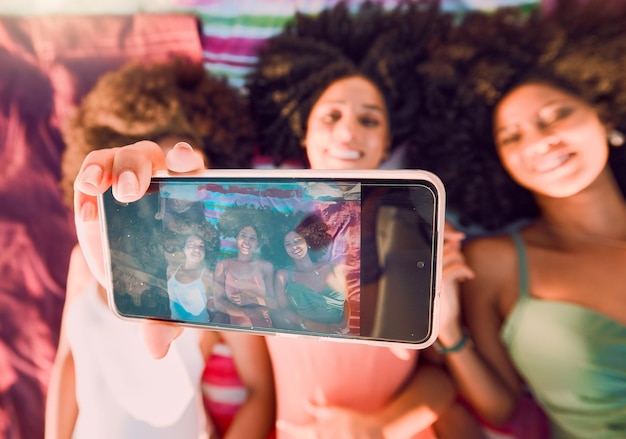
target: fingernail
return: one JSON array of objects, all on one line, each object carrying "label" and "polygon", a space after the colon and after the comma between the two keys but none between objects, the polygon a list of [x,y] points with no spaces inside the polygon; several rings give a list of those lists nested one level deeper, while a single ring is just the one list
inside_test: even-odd
[{"label": "fingernail", "polygon": [[188,143],[184,142],[177,142],[179,143],[175,144],[174,148],[182,149],[186,149],[191,151],[194,149]]},{"label": "fingernail", "polygon": [[85,202],[81,207],[80,212],[80,216],[81,220],[85,222],[94,221],[97,217],[95,205],[91,202]]},{"label": "fingernail", "polygon": [[120,196],[124,197],[129,196],[134,196],[138,195],[139,191],[139,183],[137,178],[135,174],[131,171],[123,171],[119,176],[118,183],[117,192]]},{"label": "fingernail", "polygon": [[90,165],[85,168],[82,174],[81,179],[82,182],[93,186],[98,187],[102,181],[103,171],[101,167],[96,165]]}]

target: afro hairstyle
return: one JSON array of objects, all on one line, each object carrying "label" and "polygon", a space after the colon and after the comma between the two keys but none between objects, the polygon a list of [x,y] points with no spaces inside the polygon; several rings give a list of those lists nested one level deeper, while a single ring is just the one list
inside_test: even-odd
[{"label": "afro hairstyle", "polygon": [[[620,54],[626,53],[626,5],[617,3],[608,8],[596,2],[579,4],[570,0],[560,0],[557,9],[547,16],[539,9],[503,8],[494,13],[471,12],[456,26],[451,26],[444,39],[431,48],[430,56],[416,67],[417,80],[423,85],[421,110],[415,117],[415,129],[407,150],[408,166],[426,169],[438,175],[446,187],[448,208],[457,215],[461,226],[478,227],[488,231],[495,231],[536,218],[539,212],[531,192],[514,182],[499,161],[494,141],[492,121],[495,107],[501,98],[518,85],[531,82],[541,82],[556,86],[583,99],[591,105],[608,128],[626,132],[626,57]],[[623,192],[626,188],[626,148],[610,148],[609,161]]]},{"label": "afro hairstyle", "polygon": [[424,55],[429,44],[446,26],[442,25],[452,18],[440,12],[436,1],[402,1],[390,10],[381,3],[363,2],[354,13],[344,1],[316,15],[297,14],[281,33],[269,39],[261,50],[257,64],[246,80],[252,114],[258,130],[260,152],[273,158],[275,163],[291,160],[307,164],[306,151],[301,144],[306,134],[308,118],[312,108],[322,93],[335,81],[352,76],[361,76],[372,82],[381,92],[387,108],[393,148],[402,143],[414,121],[409,116],[416,112],[410,108],[417,101],[411,97],[415,88],[408,78],[415,78],[409,74],[418,59]]},{"label": "afro hairstyle", "polygon": [[256,137],[247,102],[238,92],[223,80],[211,76],[201,64],[177,57],[169,62],[151,63],[131,62],[116,70],[103,74],[89,93],[84,97],[76,111],[62,125],[62,134],[66,147],[62,159],[62,175],[61,184],[67,204],[72,207],[73,191],[73,182],[85,157],[93,150],[123,146],[142,140],[157,141],[164,136],[177,136],[190,141],[206,155],[212,168],[237,168],[250,166],[256,145]]}]

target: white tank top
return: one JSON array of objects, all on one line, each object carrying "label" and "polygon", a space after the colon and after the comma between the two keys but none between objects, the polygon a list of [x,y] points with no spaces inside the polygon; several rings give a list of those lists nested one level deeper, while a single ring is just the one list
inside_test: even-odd
[{"label": "white tank top", "polygon": [[176,269],[173,275],[169,278],[167,283],[171,314],[172,319],[177,320],[201,322],[208,322],[209,318],[207,306],[207,297],[202,278],[206,269],[203,269],[199,277],[191,282],[183,283],[176,279],[176,275],[181,267],[180,264]]},{"label": "white tank top", "polygon": [[204,360],[199,348],[197,331],[187,329],[172,343],[168,356],[159,360],[153,359],[148,352],[141,333],[139,323],[122,320],[115,316],[98,295],[95,281],[72,304],[68,311],[67,322],[68,337],[75,364],[76,394],[79,410],[73,435],[74,439],[119,438],[144,438],[159,439],[208,438],[208,427],[201,397],[201,376],[204,366]]}]

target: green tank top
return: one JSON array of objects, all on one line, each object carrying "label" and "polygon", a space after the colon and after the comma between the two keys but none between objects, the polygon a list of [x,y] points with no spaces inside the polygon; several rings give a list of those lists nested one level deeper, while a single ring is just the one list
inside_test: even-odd
[{"label": "green tank top", "polygon": [[342,322],[344,317],[344,310],[345,296],[340,292],[335,290],[328,285],[320,292],[316,292],[307,286],[292,281],[291,270],[288,270],[288,281],[285,290],[289,303],[296,312],[305,319],[327,324],[334,324]]},{"label": "green tank top", "polygon": [[501,336],[516,367],[551,420],[554,439],[626,439],[626,327],[606,316],[576,304],[534,298],[529,294],[526,252],[520,234],[514,233],[512,237],[516,246],[519,260],[519,299],[503,325]]}]

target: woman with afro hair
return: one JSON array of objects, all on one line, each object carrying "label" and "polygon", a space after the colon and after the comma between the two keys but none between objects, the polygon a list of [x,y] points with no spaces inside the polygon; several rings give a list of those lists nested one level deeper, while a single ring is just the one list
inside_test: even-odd
[{"label": "woman with afro hair", "polygon": [[[492,15],[469,14],[433,53],[430,62],[420,65],[417,72],[429,83],[429,104],[420,115],[409,156],[441,176],[447,188],[449,206],[463,226],[478,226],[490,234],[467,242],[463,251],[475,277],[462,283],[460,296],[445,290],[438,342],[450,351],[444,358],[464,398],[489,422],[500,425],[508,420],[521,400],[526,385],[550,418],[553,438],[620,438],[626,435],[626,209],[626,146],[626,57],[626,7],[622,2],[575,2],[561,0],[549,16],[537,12],[527,16],[516,9],[506,9]],[[459,300],[464,319],[459,315]]]},{"label": "woman with afro hair", "polygon": [[[146,351],[140,323],[121,320],[109,311],[104,279],[93,270],[80,247],[76,246],[71,256],[60,339],[49,385],[46,408],[46,438],[114,437],[119,438],[149,437],[154,438],[204,437],[215,432],[202,409],[202,378],[206,362],[215,346],[223,343],[231,351],[241,385],[242,397],[236,413],[229,413],[227,437],[266,437],[273,427],[274,399],[271,365],[263,339],[232,333],[187,331],[172,345],[173,351],[166,359],[157,361]],[[108,149],[138,142],[134,148],[152,147],[159,151],[183,149],[205,164],[216,167],[248,166],[253,152],[254,132],[244,100],[222,81],[209,76],[202,65],[181,59],[165,63],[150,64],[132,63],[103,75],[62,129],[67,146],[62,163],[62,186],[70,206],[74,197],[73,183],[86,157],[97,157]],[[166,287],[155,282],[167,269],[164,251],[168,238],[164,239],[159,218],[153,218],[154,228],[135,228],[130,231],[146,243],[140,266],[151,267],[151,274],[129,269],[125,277],[126,306],[141,306],[145,313],[146,300],[165,306],[164,320],[170,318]],[[169,221],[168,228],[172,233],[175,228]],[[189,143],[197,149],[192,153]]]},{"label": "woman with afro hair", "polygon": [[[428,45],[450,25],[454,17],[440,12],[436,2],[419,1],[415,2],[399,2],[392,10],[378,3],[365,2],[354,12],[343,1],[315,16],[298,13],[280,34],[269,38],[259,54],[257,64],[246,79],[253,118],[257,126],[261,154],[272,157],[275,164],[294,163],[315,168],[330,169],[334,167],[360,169],[376,168],[393,154],[395,159],[386,165],[391,166],[401,160],[403,141],[411,130],[418,100],[414,99],[415,88],[410,75],[413,66],[426,52]],[[347,84],[358,95],[363,92],[359,82],[375,90],[377,102],[352,107],[341,101],[331,92],[341,84]],[[343,125],[348,119],[353,125],[349,134]],[[375,148],[380,143],[384,148]]]},{"label": "woman with afro hair", "polygon": [[329,227],[317,212],[308,214],[293,214],[281,222],[281,234],[283,238],[274,245],[281,248],[276,251],[288,260],[281,269],[277,270],[274,283],[277,303],[284,322],[288,323],[288,328],[300,330],[327,333],[345,333],[349,330],[348,326],[350,313],[349,303],[347,295],[347,280],[342,268],[320,257],[331,243],[332,237],[328,231]]},{"label": "woman with afro hair", "polygon": [[[301,14],[280,34],[268,40],[247,83],[253,116],[258,128],[261,153],[272,156],[277,164],[295,160],[314,169],[377,169],[392,152],[398,149],[414,125],[412,117],[418,112],[413,67],[424,56],[432,42],[438,41],[453,21],[453,17],[440,11],[436,2],[402,2],[392,9],[368,1],[352,12],[344,2],[315,16]],[[455,403],[451,381],[444,371],[421,360],[418,351],[311,340],[268,337],[267,342],[273,362],[277,392],[278,412],[277,430],[280,438],[301,437],[306,434],[334,437],[432,437],[434,424],[438,434],[444,438],[444,426],[453,438],[451,412],[464,420],[463,437],[482,437],[474,423]],[[460,246],[457,235],[449,235],[446,261],[456,264],[460,257]],[[453,277],[469,272],[462,266],[457,272],[453,267],[448,271]],[[375,387],[362,386],[363,382],[376,383]]]},{"label": "woman with afro hair", "polygon": [[62,186],[69,206],[73,201],[73,182],[86,155],[95,150],[122,146],[145,140],[155,141],[167,151],[178,141],[185,140],[202,154],[207,166],[213,168],[243,168],[250,167],[256,142],[256,136],[247,101],[224,81],[208,75],[202,64],[180,58],[167,63],[148,64],[132,62],[116,70],[103,74],[94,87],[83,99],[77,110],[65,121],[62,131],[66,147],[62,161]]},{"label": "woman with afro hair", "polygon": [[231,324],[254,327],[272,327],[270,311],[275,305],[273,282],[274,276],[274,267],[272,263],[260,255],[269,244],[268,233],[270,226],[270,213],[265,209],[252,206],[244,206],[234,205],[227,208],[220,216],[218,222],[218,228],[224,238],[234,238],[236,247],[236,253],[234,257],[221,259],[217,263],[215,269],[215,305],[218,310],[229,315]]}]

